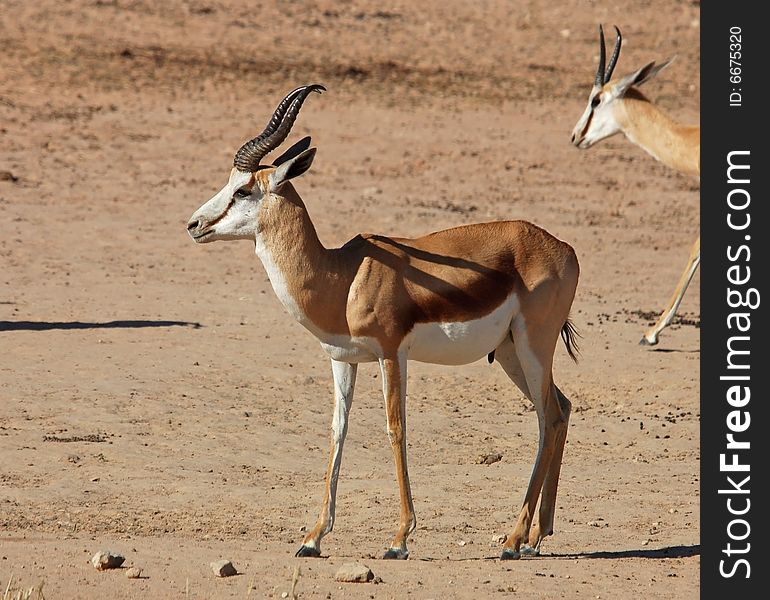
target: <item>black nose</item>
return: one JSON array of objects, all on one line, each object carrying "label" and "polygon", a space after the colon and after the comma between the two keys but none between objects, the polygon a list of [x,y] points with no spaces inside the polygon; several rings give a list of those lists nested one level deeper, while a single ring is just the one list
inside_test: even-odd
[{"label": "black nose", "polygon": [[198,228],[199,224],[200,224],[199,220],[193,220],[188,223],[187,227],[188,231],[191,231],[197,228]]}]

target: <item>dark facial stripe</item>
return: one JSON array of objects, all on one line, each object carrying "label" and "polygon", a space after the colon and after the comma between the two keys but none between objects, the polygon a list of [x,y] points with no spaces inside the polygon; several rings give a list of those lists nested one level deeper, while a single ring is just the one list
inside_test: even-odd
[{"label": "dark facial stripe", "polygon": [[212,227],[224,218],[235,203],[235,198],[232,196],[227,206],[220,216],[215,219],[208,224],[208,227]]},{"label": "dark facial stripe", "polygon": [[586,134],[590,127],[594,113],[594,109],[592,108],[587,119],[586,124],[582,130],[581,133],[579,140],[582,141],[585,137]]}]

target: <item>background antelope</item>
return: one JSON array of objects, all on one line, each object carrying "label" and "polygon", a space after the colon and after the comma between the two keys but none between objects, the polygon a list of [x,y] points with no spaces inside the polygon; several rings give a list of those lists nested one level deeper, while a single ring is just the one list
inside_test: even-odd
[{"label": "background antelope", "polygon": [[[297,556],[319,556],[321,540],[334,525],[336,488],[358,363],[377,361],[381,369],[389,438],[393,451],[400,494],[400,525],[384,558],[408,558],[407,540],[416,523],[407,467],[406,416],[407,359],[450,365],[468,364],[486,356],[500,365],[536,408],[539,424],[539,443],[533,470],[518,520],[502,551],[501,559],[519,558],[522,552],[538,552],[543,538],[552,533],[557,488],[571,405],[554,383],[551,369],[554,352],[560,333],[573,360],[575,331],[568,319],[578,280],[579,268],[574,249],[537,226],[523,221],[494,222],[463,226],[412,239],[360,234],[339,248],[327,249],[321,244],[304,204],[290,181],[308,171],[316,153],[307,136],[267,166],[259,162],[285,140],[307,95],[326,89],[318,84],[296,88],[281,101],[264,131],[238,149],[227,185],[192,215],[187,228],[196,243],[240,239],[252,240],[277,296],[287,311],[316,337],[331,360],[335,403],[324,499],[319,518],[297,552]],[[534,511],[542,491],[537,523],[533,524]]]},{"label": "background antelope", "polygon": [[[621,132],[633,143],[642,148],[663,164],[685,173],[699,177],[700,157],[700,127],[680,124],[667,116],[635,87],[649,80],[672,62],[673,58],[657,64],[653,61],[634,72],[615,80],[611,79],[621,49],[622,37],[619,29],[615,27],[617,35],[615,46],[605,72],[606,51],[603,30],[600,24],[600,58],[594,84],[589,95],[587,107],[572,131],[572,144],[582,149],[591,147],[596,142]],[[641,345],[655,345],[658,341],[658,335],[673,319],[700,261],[700,236],[691,247],[687,264],[668,303],[656,323],[646,331],[640,341]]]}]

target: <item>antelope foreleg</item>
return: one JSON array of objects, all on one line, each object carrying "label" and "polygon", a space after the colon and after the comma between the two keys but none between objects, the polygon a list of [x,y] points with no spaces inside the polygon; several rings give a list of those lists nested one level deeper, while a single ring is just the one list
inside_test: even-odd
[{"label": "antelope foreleg", "polygon": [[384,558],[406,559],[408,556],[407,539],[410,533],[415,529],[416,523],[407,465],[406,420],[406,356],[399,355],[394,359],[387,358],[380,360],[383,382],[383,390],[387,414],[387,430],[394,457],[400,497],[400,524],[393,541]]},{"label": "antelope foreleg", "polygon": [[640,345],[654,345],[658,343],[658,336],[662,330],[670,324],[676,313],[692,278],[700,262],[700,237],[698,237],[691,248],[687,264],[666,307],[655,324],[645,332],[644,336],[640,341]]},{"label": "antelope foreleg", "polygon": [[314,527],[306,536],[295,556],[308,557],[320,557],[320,543],[322,538],[332,530],[335,517],[336,496],[338,479],[343,447],[348,427],[348,417],[352,402],[357,370],[357,365],[332,360],[332,369],[334,380],[334,411],[331,428],[331,436],[329,456],[325,482],[325,494],[320,514]]}]

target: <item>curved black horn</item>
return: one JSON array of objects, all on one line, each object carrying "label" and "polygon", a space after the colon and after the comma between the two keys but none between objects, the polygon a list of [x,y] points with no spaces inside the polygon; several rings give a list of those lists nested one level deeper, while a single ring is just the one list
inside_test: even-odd
[{"label": "curved black horn", "polygon": [[305,89],[308,86],[301,86],[288,93],[277,107],[274,112],[270,120],[262,133],[256,137],[264,138],[275,131],[282,121],[291,103],[301,91]]},{"label": "curved black horn", "polygon": [[602,25],[600,23],[599,28],[600,52],[599,63],[595,79],[595,85],[599,87],[603,86],[605,82],[604,77],[606,61],[606,50],[603,29]]},{"label": "curved black horn", "polygon": [[257,143],[275,131],[280,124],[291,102],[305,86],[303,86],[293,90],[288,94],[284,98],[278,105],[263,132],[242,146],[236,154],[234,162],[235,166],[242,164],[245,168],[251,154]]},{"label": "curved black horn", "polygon": [[246,172],[254,171],[263,157],[282,143],[287,137],[303,103],[310,93],[326,91],[325,87],[319,84],[313,84],[298,88],[289,93],[279,104],[264,131],[259,135],[243,145],[236,154],[234,160],[234,166],[240,170]]},{"label": "curved black horn", "polygon": [[617,34],[615,46],[604,78],[604,83],[608,82],[611,77],[618,59],[621,47],[622,41],[622,37],[619,28],[615,25],[616,34]]}]

